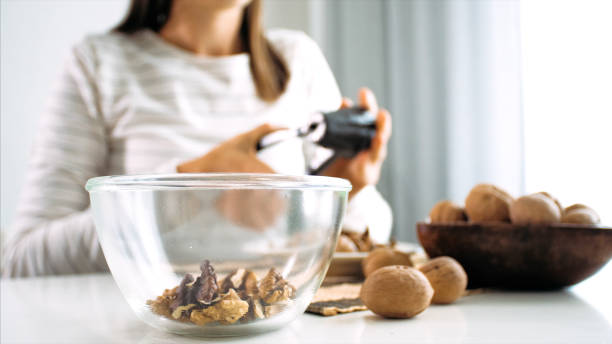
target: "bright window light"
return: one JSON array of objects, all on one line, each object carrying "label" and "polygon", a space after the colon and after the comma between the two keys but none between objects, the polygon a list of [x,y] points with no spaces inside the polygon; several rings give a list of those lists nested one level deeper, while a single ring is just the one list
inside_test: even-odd
[{"label": "bright window light", "polygon": [[582,0],[545,0],[539,1],[522,1],[521,20],[525,141],[525,182],[527,192],[547,191],[556,196],[565,206],[575,203],[584,203],[594,208],[600,214],[603,224],[612,226],[612,19],[612,1]]}]

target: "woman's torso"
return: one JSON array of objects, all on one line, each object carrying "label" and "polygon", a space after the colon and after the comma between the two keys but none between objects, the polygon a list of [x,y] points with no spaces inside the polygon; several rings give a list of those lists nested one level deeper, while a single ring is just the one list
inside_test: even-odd
[{"label": "woman's torso", "polygon": [[[290,127],[304,125],[313,111],[335,109],[340,100],[336,85],[330,85],[328,99],[312,99],[312,85],[317,73],[309,64],[310,46],[305,35],[287,30],[269,32],[268,38],[288,64],[291,75],[286,92],[274,103],[266,103],[257,97],[249,65],[249,56],[245,54],[222,57],[199,57],[167,43],[151,31],[143,31],[129,36],[115,33],[87,38],[95,57],[94,83],[98,97],[98,110],[105,125],[108,149],[108,174],[134,174],[158,172],[171,172],[177,164],[204,154],[221,142],[264,123]],[[301,142],[293,141],[275,148],[274,154],[264,154],[260,157],[280,173],[303,173],[305,168]]]}]

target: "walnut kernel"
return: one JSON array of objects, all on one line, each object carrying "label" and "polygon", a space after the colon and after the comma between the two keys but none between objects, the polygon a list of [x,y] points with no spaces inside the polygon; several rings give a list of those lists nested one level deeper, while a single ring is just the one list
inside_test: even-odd
[{"label": "walnut kernel", "polygon": [[236,322],[248,312],[249,306],[248,302],[242,300],[232,288],[228,293],[222,296],[220,301],[208,307],[201,310],[192,311],[192,318],[194,313],[201,313],[204,318],[213,319],[213,321],[218,321],[223,324],[231,324]]},{"label": "walnut kernel", "polygon": [[261,281],[259,287],[259,296],[265,303],[270,304],[286,300],[293,297],[295,292],[295,288],[288,283],[280,274],[279,275],[273,267]]},{"label": "walnut kernel", "polygon": [[192,275],[188,274],[183,278],[179,286],[172,289],[166,289],[161,296],[147,302],[153,312],[168,318],[184,322],[191,322],[200,326],[213,322],[224,324],[232,324],[238,321],[248,322],[272,316],[284,310],[292,301],[295,296],[296,289],[272,268],[260,282],[253,271],[240,269],[234,271],[221,280],[220,287],[214,270],[208,261],[204,261],[201,266],[201,274],[195,281]]}]

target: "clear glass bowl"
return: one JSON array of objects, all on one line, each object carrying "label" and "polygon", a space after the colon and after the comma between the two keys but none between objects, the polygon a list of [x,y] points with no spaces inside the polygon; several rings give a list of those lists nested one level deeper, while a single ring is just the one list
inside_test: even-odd
[{"label": "clear glass bowl", "polygon": [[[290,176],[266,174],[176,174],[172,175],[111,176],[90,179],[86,186],[90,194],[92,211],[99,239],[113,277],[127,301],[140,319],[154,327],[178,334],[204,336],[225,336],[242,335],[276,329],[291,321],[304,312],[326,273],[340,230],[351,184],[343,179],[314,176]],[[174,290],[188,274],[193,277]],[[201,264],[206,261],[210,263],[201,270]]]}]

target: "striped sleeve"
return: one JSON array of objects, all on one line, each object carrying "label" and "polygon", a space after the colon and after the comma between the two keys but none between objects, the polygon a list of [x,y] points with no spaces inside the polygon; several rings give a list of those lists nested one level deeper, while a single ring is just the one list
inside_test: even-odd
[{"label": "striped sleeve", "polygon": [[8,240],[3,261],[3,275],[12,277],[57,274],[81,273],[107,270],[106,262],[99,246],[89,206],[89,198],[84,186],[88,178],[105,173],[107,162],[107,136],[100,108],[94,80],[95,62],[92,48],[82,43],[74,49],[46,112],[41,117],[39,130],[31,153],[28,173],[17,211],[17,215]]}]

